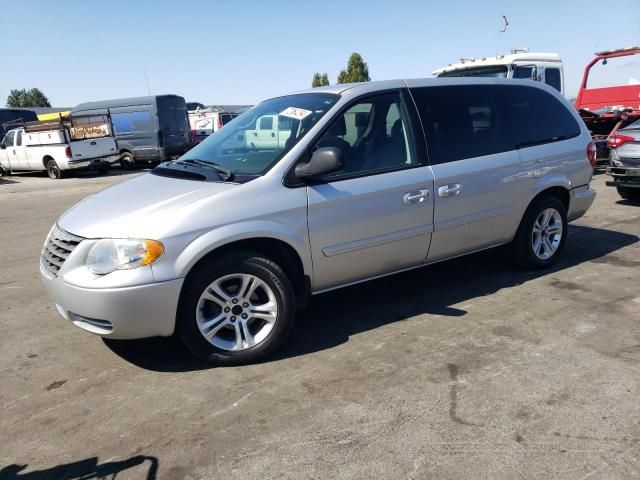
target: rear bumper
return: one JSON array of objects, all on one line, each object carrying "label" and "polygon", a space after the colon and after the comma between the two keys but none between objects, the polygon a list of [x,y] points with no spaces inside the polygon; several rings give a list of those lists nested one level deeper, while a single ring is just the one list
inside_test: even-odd
[{"label": "rear bumper", "polygon": [[97,167],[101,165],[111,165],[117,163],[121,157],[118,155],[109,155],[106,156],[88,159],[72,159],[68,161],[69,169],[81,169],[86,168]]},{"label": "rear bumper", "polygon": [[596,192],[587,185],[575,188],[570,191],[570,203],[567,218],[569,222],[577,219],[583,216],[592,204],[595,198]]},{"label": "rear bumper", "polygon": [[640,188],[640,166],[636,167],[625,167],[627,166],[616,167],[612,166],[607,169],[606,173],[612,177],[612,180],[606,182],[606,186],[612,186],[617,187],[619,186],[633,188]]}]

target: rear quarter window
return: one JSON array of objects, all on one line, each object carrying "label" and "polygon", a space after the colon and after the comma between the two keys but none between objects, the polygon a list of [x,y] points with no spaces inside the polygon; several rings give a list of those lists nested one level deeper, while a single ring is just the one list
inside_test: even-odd
[{"label": "rear quarter window", "polygon": [[580,126],[567,107],[551,94],[539,88],[523,86],[505,86],[502,101],[509,117],[514,133],[517,147],[524,147],[572,138],[580,134]]}]

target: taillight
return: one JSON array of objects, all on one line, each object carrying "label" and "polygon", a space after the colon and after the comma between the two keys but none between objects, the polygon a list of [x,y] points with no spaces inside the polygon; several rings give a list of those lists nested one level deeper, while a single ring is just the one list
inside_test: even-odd
[{"label": "taillight", "polygon": [[217,129],[218,129],[222,128],[223,124],[222,120],[220,116],[218,116],[217,125]]},{"label": "taillight", "polygon": [[591,166],[595,168],[596,164],[597,150],[595,143],[592,141],[588,143],[587,150],[587,157],[591,165]]},{"label": "taillight", "polygon": [[66,146],[65,151],[66,158],[72,158],[72,154],[70,146]]},{"label": "taillight", "polygon": [[631,136],[623,135],[613,135],[608,138],[608,145],[613,148],[616,148],[621,146],[626,143],[635,141],[635,138]]}]

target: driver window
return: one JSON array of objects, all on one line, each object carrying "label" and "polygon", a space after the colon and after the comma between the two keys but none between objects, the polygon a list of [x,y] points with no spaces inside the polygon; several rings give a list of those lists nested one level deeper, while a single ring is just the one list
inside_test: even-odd
[{"label": "driver window", "polygon": [[319,148],[330,147],[338,148],[342,151],[344,168],[325,177],[331,179],[369,173],[383,172],[405,168],[416,164],[406,111],[398,93],[390,93],[367,99],[354,105],[334,120],[329,128],[312,148],[312,152]]}]

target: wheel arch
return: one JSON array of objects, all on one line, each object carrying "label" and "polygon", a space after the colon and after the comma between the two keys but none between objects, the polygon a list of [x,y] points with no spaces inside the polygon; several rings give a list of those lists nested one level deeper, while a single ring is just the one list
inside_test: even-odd
[{"label": "wheel arch", "polygon": [[[298,305],[304,305],[310,293],[311,287],[312,269],[308,244],[305,239],[288,235],[284,235],[280,232],[256,231],[252,234],[246,233],[240,233],[225,235],[217,229],[200,237],[188,245],[176,260],[176,269],[179,275],[187,277],[194,269],[216,256],[241,249],[258,253],[267,257],[279,264],[290,278],[295,291]],[[216,236],[219,240],[215,241]]]},{"label": "wheel arch", "polygon": [[559,199],[563,203],[568,213],[570,206],[570,200],[571,196],[570,191],[568,187],[564,185],[551,185],[553,186],[548,186],[535,195],[532,199],[527,206],[527,211],[530,206],[540,198],[548,196],[552,196]]},{"label": "wheel arch", "polygon": [[51,160],[56,160],[50,155],[48,154],[43,156],[42,161],[45,170],[46,170],[48,161]]}]

